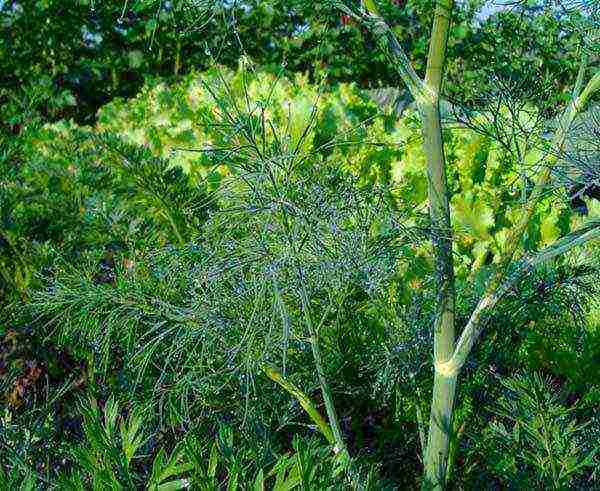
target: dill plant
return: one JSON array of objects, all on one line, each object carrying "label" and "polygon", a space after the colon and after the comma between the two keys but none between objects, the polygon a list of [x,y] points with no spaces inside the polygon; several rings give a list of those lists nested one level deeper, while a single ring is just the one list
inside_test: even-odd
[{"label": "dill plant", "polygon": [[[599,237],[600,229],[594,220],[541,251],[526,251],[521,259],[517,259],[537,206],[545,197],[558,162],[566,161],[564,152],[569,130],[578,114],[583,110],[600,86],[600,74],[596,71],[588,75],[597,60],[598,7],[596,2],[575,2],[574,9],[582,9],[577,23],[581,48],[578,74],[569,102],[556,120],[550,141],[544,139],[530,117],[527,125],[512,124],[513,137],[497,119],[504,111],[491,109],[485,128],[497,140],[504,143],[509,155],[522,165],[526,164],[523,148],[527,145],[530,130],[536,149],[541,155],[534,167],[532,188],[523,190],[523,205],[509,232],[499,261],[488,281],[485,290],[459,335],[456,324],[456,299],[451,220],[440,109],[446,50],[453,8],[453,1],[436,1],[425,76],[418,75],[393,31],[379,13],[376,1],[369,0],[351,6],[335,2],[345,12],[369,28],[415,100],[422,125],[423,147],[427,162],[429,190],[429,208],[432,225],[432,239],[436,268],[438,297],[434,327],[434,359],[435,375],[426,453],[424,488],[443,489],[446,485],[448,457],[451,439],[453,412],[457,378],[494,310],[504,295],[530,268]],[[521,100],[534,104],[541,102],[521,94],[515,96],[509,92],[509,99],[501,108],[514,109]],[[571,165],[568,173],[581,175],[581,168]],[[518,265],[516,274],[509,272],[514,263]],[[486,100],[486,107],[481,108],[485,115],[490,103]],[[564,9],[565,5],[558,1],[558,9]],[[534,91],[533,95],[542,97],[541,93]],[[512,113],[513,122],[518,113]]]},{"label": "dill plant", "polygon": [[[93,273],[98,268],[93,256],[74,268],[66,262],[57,262],[45,288],[38,290],[25,309],[62,344],[76,343],[103,378],[118,369],[124,390],[131,391],[132,399],[155,400],[163,422],[191,427],[202,417],[216,418],[233,417],[244,432],[257,424],[266,425],[282,399],[274,385],[266,389],[260,364],[278,367],[283,377],[313,392],[317,387],[323,399],[332,446],[355,485],[363,486],[347,451],[334,401],[337,382],[327,363],[329,333],[341,328],[340,319],[346,309],[368,310],[373,307],[394,311],[386,293],[396,279],[397,265],[425,235],[427,221],[400,208],[389,187],[362,180],[322,154],[321,147],[354,144],[352,132],[337,140],[311,145],[315,132],[316,110],[302,128],[291,126],[305,106],[291,107],[283,125],[270,117],[270,97],[279,82],[276,78],[263,93],[250,97],[247,90],[251,67],[245,67],[237,92],[225,74],[203,87],[215,101],[210,127],[217,145],[196,149],[209,155],[222,172],[218,187],[203,202],[188,194],[170,194],[153,168],[164,163],[112,134],[77,134],[86,155],[101,148],[116,167],[133,174],[148,203],[159,203],[167,213],[198,205],[207,218],[196,231],[185,214],[163,217],[173,239],[164,247],[136,251],[124,249],[115,267],[113,284],[98,284]],[[348,323],[343,328],[365,329],[369,327]],[[370,336],[367,329],[356,338]]]},{"label": "dill plant", "polygon": [[[382,363],[376,388],[390,397],[387,381],[404,382],[417,389],[414,378],[423,371],[426,342],[434,342],[434,392],[428,431],[419,414],[425,471],[424,487],[445,488],[456,449],[453,406],[458,373],[470,366],[467,358],[485,326],[492,324],[504,301],[515,291],[519,307],[530,284],[521,280],[538,272],[540,266],[599,236],[598,221],[592,218],[575,231],[539,250],[528,238],[537,205],[545,205],[550,192],[563,187],[567,178],[587,185],[586,170],[597,162],[589,157],[584,168],[564,150],[570,125],[597,88],[597,74],[585,85],[591,43],[587,43],[572,101],[552,129],[555,139],[548,141],[540,111],[532,110],[524,123],[518,119],[540,92],[513,91],[498,107],[487,106],[474,111],[459,108],[457,121],[495,141],[504,149],[503,157],[516,161],[521,185],[519,208],[506,220],[508,232],[502,242],[494,241],[494,261],[488,261],[492,240],[484,245],[473,275],[479,282],[473,299],[469,297],[464,318],[458,315],[463,293],[454,283],[455,259],[450,214],[452,200],[445,177],[447,159],[439,107],[445,44],[452,4],[437,2],[428,68],[424,81],[413,71],[394,35],[378,14],[374,2],[365,2],[364,8],[344,10],[372,29],[392,58],[416,100],[429,181],[430,222],[422,228],[403,218],[389,188],[367,185],[328,160],[325,148],[356,143],[360,138],[328,142],[317,148],[311,145],[318,104],[288,108],[303,112],[307,125],[290,116],[288,125],[275,124],[269,102],[275,84],[264,94],[249,93],[245,71],[233,87],[226,75],[217,77],[217,83],[202,86],[212,96],[214,117],[202,122],[211,128],[211,139],[219,143],[195,149],[222,169],[218,188],[201,206],[208,211],[206,224],[188,226],[188,235],[176,233],[170,246],[137,254],[132,264],[116,265],[115,287],[93,282],[94,260],[89,261],[84,282],[80,271],[59,263],[45,290],[36,293],[28,307],[40,324],[56,329],[63,342],[85,343],[105,373],[115,358],[121,360],[134,395],[148,390],[171,420],[191,425],[202,415],[231,412],[244,428],[260,404],[276,406],[282,399],[257,379],[257,367],[265,361],[279,368],[284,378],[310,391],[319,386],[336,451],[341,455],[355,485],[360,486],[346,450],[334,401],[336,377],[326,371],[328,330],[339,329],[339,313],[345,309],[362,310],[369,302],[377,304],[379,320],[391,334],[383,349],[373,356],[374,364]],[[437,276],[425,285],[431,289],[422,310],[400,313],[390,296],[400,260],[425,233],[432,235]],[[90,138],[94,145],[122,148],[114,154],[121,167],[129,170],[138,150],[125,145],[112,135]],[[139,187],[158,204],[166,190],[140,179]],[[166,224],[175,232],[177,221],[165,214]],[[233,401],[242,392],[242,408],[234,402],[224,407],[222,401]],[[144,154],[136,159],[142,167],[151,156]],[[454,332],[460,321],[464,327],[457,337]]]}]

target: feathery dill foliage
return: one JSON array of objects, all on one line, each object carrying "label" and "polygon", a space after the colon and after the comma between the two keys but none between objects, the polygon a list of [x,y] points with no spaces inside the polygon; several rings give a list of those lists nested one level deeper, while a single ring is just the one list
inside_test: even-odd
[{"label": "feathery dill foliage", "polygon": [[539,148],[541,136],[547,128],[547,121],[553,110],[556,111],[556,102],[552,98],[554,91],[551,81],[547,80],[542,73],[534,69],[528,73],[515,73],[508,69],[503,72],[490,74],[486,84],[487,89],[482,91],[468,100],[453,101],[446,118],[449,124],[455,123],[473,130],[497,142],[507,155],[511,156],[518,162],[523,162],[525,156],[534,148]]},{"label": "feathery dill foliage", "polygon": [[[597,415],[590,414],[590,408],[582,404],[567,404],[563,390],[550,378],[535,373],[501,380],[504,393],[493,410],[495,417],[484,434],[482,443],[487,449],[490,461],[496,473],[505,480],[507,485],[527,488],[564,489],[572,487],[579,489],[589,489],[597,484],[596,472],[600,464],[598,453],[600,449],[597,438],[600,428]],[[582,416],[586,422],[581,422]]]},{"label": "feathery dill foliage", "polygon": [[[263,102],[236,96],[224,76],[218,86],[205,86],[213,95],[218,113],[212,123],[228,146],[203,149],[220,162],[227,162],[227,171],[217,190],[205,202],[211,206],[207,219],[188,242],[138,254],[125,262],[116,261],[115,285],[94,282],[94,261],[82,265],[84,271],[59,264],[45,289],[36,294],[27,308],[63,342],[87,353],[96,367],[106,375],[117,369],[123,385],[138,399],[155,398],[172,421],[183,422],[201,414],[231,414],[239,421],[254,419],[261,407],[277,412],[277,388],[262,387],[258,391],[257,365],[265,360],[300,378],[302,385],[312,387],[313,375],[309,338],[317,334],[306,327],[315,327],[319,337],[338,327],[340,308],[356,308],[375,302],[384,307],[400,256],[420,234],[419,230],[406,225],[388,189],[364,184],[306,144],[313,135],[314,113],[297,139],[288,126],[278,126],[269,118],[268,93]],[[93,137],[119,156],[117,160],[135,175],[144,176],[137,183],[171,211],[188,204],[178,195],[168,197],[159,176],[153,182],[153,161],[148,155],[108,136]],[[172,222],[188,224],[182,212]]]},{"label": "feathery dill foliage", "polygon": [[582,214],[588,214],[590,211],[584,197],[600,199],[600,111],[598,107],[594,106],[577,118],[569,129],[569,138],[567,146],[557,163],[552,169],[553,179],[552,185],[560,188],[565,187],[568,191],[568,196],[572,205]]},{"label": "feathery dill foliage", "polygon": [[113,172],[127,175],[134,184],[137,196],[133,196],[132,202],[142,204],[149,215],[155,217],[164,227],[171,230],[177,242],[181,244],[190,238],[205,220],[207,208],[207,191],[203,183],[196,184],[187,176],[179,166],[172,167],[165,159],[152,155],[148,148],[124,142],[121,138],[108,132],[100,133],[73,131],[74,143],[79,144],[78,153],[83,159],[90,159],[99,149],[105,157],[105,162]]},{"label": "feathery dill foliage", "polygon": [[513,321],[524,323],[532,319],[559,318],[568,315],[575,325],[584,326],[586,313],[594,299],[600,294],[600,287],[597,282],[600,271],[597,254],[588,257],[584,254],[579,254],[567,259],[563,264],[549,264],[540,265],[523,278],[506,293],[503,303],[503,311],[508,312]]},{"label": "feathery dill foliage", "polygon": [[596,349],[596,322],[593,318],[600,292],[598,285],[599,270],[597,252],[580,251],[568,255],[562,262],[542,264],[530,269],[525,275],[519,273],[520,279],[506,291],[502,300],[490,317],[489,324],[490,336],[497,338],[495,350],[482,354],[484,361],[478,360],[473,366],[483,368],[489,362],[496,368],[501,367],[500,372],[506,374],[524,364],[531,369],[546,369],[569,380],[574,390],[587,391],[595,378],[596,369],[593,360]]},{"label": "feathery dill foliage", "polygon": [[[557,93],[554,81],[535,66],[521,73],[502,71],[491,74],[485,86],[489,88],[470,98],[453,102],[447,122],[467,127],[496,141],[504,151],[506,158],[513,159],[521,165],[520,173],[524,183],[522,201],[525,202],[537,175],[545,170],[547,159],[554,157],[550,171],[553,178],[547,184],[548,190],[565,189],[573,207],[587,214],[587,206],[582,197],[592,197],[597,199],[600,195],[600,172],[597,143],[600,120],[596,105],[575,116],[573,121],[566,124],[557,112],[562,106],[560,101],[569,95]],[[501,6],[525,13],[530,9],[542,11],[561,19],[565,34],[574,35],[577,41],[581,58],[589,67],[583,74],[591,72],[600,54],[600,3],[596,1],[562,0],[545,0],[532,7],[529,2],[496,2]],[[568,136],[565,144],[553,145],[549,137],[559,131],[564,131]]]},{"label": "feathery dill foliage", "polygon": [[157,491],[163,489],[186,489],[193,485],[195,489],[208,490],[221,489],[225,483],[228,489],[246,489],[246,483],[250,483],[254,490],[272,486],[276,489],[293,488],[300,483],[325,489],[335,485],[339,469],[332,460],[327,449],[319,445],[316,439],[302,440],[295,438],[292,444],[295,454],[282,456],[271,468],[264,469],[241,449],[231,428],[222,426],[213,439],[193,429],[168,452],[163,446],[153,456],[152,449],[154,444],[147,430],[149,421],[148,413],[137,408],[123,416],[121,407],[111,396],[101,411],[96,400],[84,400],[81,408],[85,440],[71,450],[74,461],[73,467],[67,472],[60,475],[56,483],[57,489],[83,490],[88,489],[145,489],[149,491]]},{"label": "feathery dill foliage", "polygon": [[375,377],[373,388],[374,395],[383,400],[387,400],[404,386],[414,388],[413,383],[417,377],[426,374],[430,356],[429,352],[432,338],[431,328],[433,317],[433,298],[429,290],[414,293],[410,305],[398,304],[392,315],[384,315],[384,334],[381,345],[375,347],[371,361]]}]

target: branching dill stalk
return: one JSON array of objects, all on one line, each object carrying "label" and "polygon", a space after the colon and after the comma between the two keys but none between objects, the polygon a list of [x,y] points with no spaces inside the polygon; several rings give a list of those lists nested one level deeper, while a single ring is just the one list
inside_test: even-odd
[{"label": "branching dill stalk", "polygon": [[[434,252],[438,282],[437,310],[434,326],[434,363],[436,367],[450,358],[454,349],[455,327],[455,298],[450,215],[439,107],[439,99],[447,38],[452,8],[452,0],[438,2],[436,9],[429,51],[425,81],[425,85],[432,94],[428,100],[419,103],[419,110],[423,124],[423,145],[427,162],[429,186],[430,213],[432,222]],[[425,486],[438,487],[445,478],[450,442],[450,430],[452,426],[452,415],[456,386],[456,376],[445,374],[436,369],[435,373],[428,439],[425,456]]]},{"label": "branching dill stalk", "polygon": [[[436,367],[450,359],[453,353],[455,338],[455,296],[450,213],[439,105],[447,40],[453,6],[453,0],[442,0],[437,2],[430,41],[425,80],[421,80],[415,73],[399,43],[385,22],[379,15],[373,2],[364,2],[368,12],[367,22],[373,29],[384,49],[392,59],[399,74],[415,98],[422,123],[423,147],[427,164],[429,202],[438,293],[436,314],[434,322],[434,363]],[[436,369],[427,446],[425,454],[425,486],[440,490],[445,480],[450,440],[449,428],[452,424],[452,415],[456,383],[456,375],[442,372]]]},{"label": "branching dill stalk", "polygon": [[[435,371],[428,441],[425,453],[425,472],[423,488],[441,490],[446,486],[448,457],[451,435],[453,406],[458,375],[480,334],[486,318],[484,314],[492,309],[511,285],[516,281],[515,277],[507,277],[507,273],[550,178],[552,165],[559,160],[564,150],[568,130],[576,116],[600,87],[600,72],[595,74],[582,91],[584,77],[587,67],[587,56],[582,60],[571,102],[565,110],[552,143],[557,150],[540,176],[518,222],[509,234],[508,245],[499,266],[455,346],[454,310],[455,300],[451,230],[439,105],[447,38],[453,6],[452,0],[437,0],[430,40],[425,79],[421,80],[415,72],[395,35],[380,15],[374,0],[363,0],[364,9],[357,13],[343,5],[339,6],[370,28],[416,102],[422,124],[423,148],[427,164],[430,214],[432,223],[433,250],[438,284],[437,308],[434,324],[434,363]],[[553,258],[600,235],[597,223],[587,229],[577,232],[559,242],[533,259],[523,262],[531,266]],[[522,274],[528,268],[524,266],[517,271]]]},{"label": "branching dill stalk", "polygon": [[[397,254],[396,247],[406,239],[396,211],[376,188],[363,189],[353,177],[316,159],[306,165],[312,154],[303,150],[303,146],[312,134],[316,116],[316,100],[308,122],[297,137],[292,137],[289,127],[279,128],[267,115],[264,109],[253,106],[244,81],[239,101],[225,78],[221,78],[220,90],[207,86],[219,109],[224,139],[238,149],[235,164],[231,165],[232,201],[244,220],[260,217],[260,242],[253,236],[248,239],[249,250],[257,248],[269,265],[265,271],[273,288],[275,317],[281,317],[284,352],[282,358],[285,374],[288,340],[294,319],[288,316],[285,292],[296,307],[296,323],[308,336],[318,384],[323,398],[333,449],[345,471],[347,481],[357,490],[364,487],[345,444],[329,381],[326,374],[326,361],[319,338],[319,331],[329,317],[334,302],[341,302],[349,294],[346,287],[366,281],[377,287],[378,282],[395,274],[395,264],[389,258]],[[307,402],[294,391],[266,372],[269,377],[281,385],[304,406]],[[386,227],[388,236],[373,237],[379,233],[372,230],[375,224]],[[316,314],[315,302],[321,306],[322,313]],[[319,427],[323,424],[312,416]]]}]

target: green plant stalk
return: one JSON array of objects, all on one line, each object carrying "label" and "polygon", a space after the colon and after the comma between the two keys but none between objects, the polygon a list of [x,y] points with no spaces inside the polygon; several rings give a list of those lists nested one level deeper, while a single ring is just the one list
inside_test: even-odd
[{"label": "green plant stalk", "polygon": [[415,71],[411,63],[398,40],[385,21],[380,15],[376,7],[374,0],[364,0],[363,5],[367,14],[361,19],[372,32],[386,55],[393,64],[395,70],[398,74],[417,103],[423,101],[428,95],[428,88]]},{"label": "green plant stalk", "polygon": [[[393,62],[398,73],[415,99],[422,124],[423,147],[427,165],[429,203],[432,226],[432,237],[438,286],[437,309],[434,324],[434,363],[437,368],[451,358],[454,351],[455,337],[455,296],[450,213],[439,105],[447,41],[453,5],[453,0],[439,0],[436,5],[427,61],[426,75],[424,81],[417,76],[399,42],[381,17],[373,0],[362,2],[368,14],[365,20]],[[425,451],[425,477],[423,485],[424,489],[442,489],[445,484],[446,469],[450,442],[450,432],[456,385],[456,374],[447,374],[436,369],[435,373],[427,447]]]},{"label": "green plant stalk", "polygon": [[[269,378],[277,383],[296,399],[312,420],[316,425],[319,430],[325,437],[330,445],[334,446],[335,453],[341,457],[342,461],[346,467],[354,489],[361,490],[363,489],[359,476],[352,464],[352,461],[339,432],[339,425],[338,427],[339,439],[335,436],[331,425],[326,422],[314,405],[308,395],[295,385],[288,380],[274,367],[263,362],[260,367]],[[323,399],[327,400],[325,394]],[[321,384],[321,389],[323,392],[323,387]],[[329,399],[331,399],[328,392]]]},{"label": "green plant stalk", "polygon": [[[542,198],[544,189],[550,178],[550,171],[549,166],[542,174],[523,213],[520,221],[509,237],[509,247],[502,261],[502,266],[491,280],[488,288],[471,315],[469,320],[458,341],[454,352],[450,360],[441,368],[448,373],[458,373],[461,369],[481,333],[485,318],[485,313],[491,311],[502,297],[511,281],[506,282],[506,270],[510,264],[530,220],[535,210],[535,206]],[[562,117],[553,141],[558,151],[552,158],[550,165],[559,158],[564,148],[569,127],[578,113],[584,108],[592,94],[600,89],[600,72],[596,73],[580,93],[581,82],[586,66],[585,61],[581,66],[571,103],[566,109]],[[562,254],[573,248],[597,237],[598,229],[594,228],[583,234],[576,232],[560,240],[539,254],[536,263],[543,262]]]},{"label": "green plant stalk", "polygon": [[304,392],[295,385],[289,381],[273,366],[264,363],[260,365],[263,371],[270,379],[278,384],[286,390],[291,395],[296,399],[312,420],[320,431],[331,445],[335,445],[336,443],[331,427],[323,418],[310,399]]},{"label": "green plant stalk", "polygon": [[[417,103],[422,123],[423,147],[427,164],[430,214],[432,225],[432,236],[438,288],[434,326],[434,362],[435,366],[450,359],[454,351],[455,335],[455,296],[450,213],[439,103],[448,33],[453,5],[452,0],[441,0],[437,2],[429,48],[425,81],[430,96]],[[434,383],[427,444],[424,463],[425,478],[423,484],[424,489],[444,489],[452,425],[452,417],[456,386],[456,375],[448,376],[436,370],[434,374]]]},{"label": "green plant stalk", "polygon": [[312,351],[316,369],[323,397],[328,418],[332,431],[335,442],[335,453],[341,453],[349,456],[347,449],[344,442],[330,389],[325,376],[320,349],[318,342],[318,335],[310,317],[308,299],[306,288],[302,285],[301,292],[302,310],[309,333]]},{"label": "green plant stalk", "polygon": [[314,331],[310,333],[311,346],[319,380],[328,418],[333,432],[335,443],[335,453],[348,453],[345,445],[339,424],[338,419],[330,389],[324,374],[321,354],[316,333]]}]

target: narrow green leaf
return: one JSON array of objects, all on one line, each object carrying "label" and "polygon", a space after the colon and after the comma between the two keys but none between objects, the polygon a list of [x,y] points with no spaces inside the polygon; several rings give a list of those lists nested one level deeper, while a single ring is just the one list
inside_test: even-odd
[{"label": "narrow green leaf", "polygon": [[308,396],[296,386],[284,378],[276,368],[263,363],[261,364],[261,368],[269,378],[283,387],[288,392],[297,399],[300,404],[320,430],[330,444],[335,445],[335,441],[333,432],[330,426],[324,419],[313,404]]},{"label": "narrow green leaf", "polygon": [[208,469],[208,477],[216,478],[216,472],[218,461],[218,449],[217,444],[218,443],[214,442],[210,453]]},{"label": "narrow green leaf", "polygon": [[188,488],[190,483],[189,479],[180,479],[171,481],[162,484],[157,487],[157,491],[175,491]]}]

